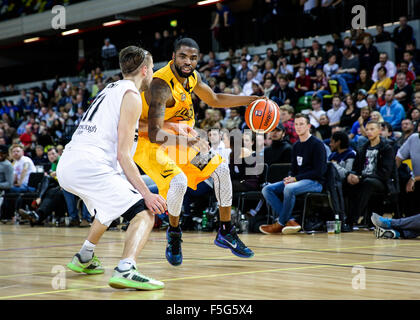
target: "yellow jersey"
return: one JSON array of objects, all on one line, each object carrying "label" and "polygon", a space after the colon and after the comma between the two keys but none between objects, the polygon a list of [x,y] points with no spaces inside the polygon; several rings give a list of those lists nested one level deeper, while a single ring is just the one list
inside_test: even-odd
[{"label": "yellow jersey", "polygon": [[[194,110],[191,95],[191,94],[198,81],[196,71],[187,79],[188,83],[186,90],[182,83],[181,84],[171,70],[172,59],[167,65],[154,73],[153,78],[159,78],[165,81],[170,88],[173,97],[175,101],[174,105],[170,107],[166,107],[164,118],[165,121],[176,122],[186,122],[193,129],[195,122]],[[139,120],[147,121],[148,118],[149,106],[146,101],[144,93],[142,91],[142,113]]]}]

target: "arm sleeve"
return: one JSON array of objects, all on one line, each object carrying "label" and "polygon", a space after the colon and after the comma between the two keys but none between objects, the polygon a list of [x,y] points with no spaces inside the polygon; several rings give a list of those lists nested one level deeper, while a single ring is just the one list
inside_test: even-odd
[{"label": "arm sleeve", "polygon": [[397,153],[397,157],[398,157],[403,160],[410,158],[411,140],[413,140],[409,138],[399,149]]},{"label": "arm sleeve", "polygon": [[9,189],[13,186],[14,176],[14,171],[12,166],[7,166],[5,171],[5,175],[6,181],[1,183],[0,184],[0,189]]},{"label": "arm sleeve", "polygon": [[349,173],[352,169],[353,164],[355,160],[354,158],[351,158],[346,160],[344,166],[342,166],[337,163],[333,163],[337,170],[341,178],[344,179],[346,178],[348,171]]}]

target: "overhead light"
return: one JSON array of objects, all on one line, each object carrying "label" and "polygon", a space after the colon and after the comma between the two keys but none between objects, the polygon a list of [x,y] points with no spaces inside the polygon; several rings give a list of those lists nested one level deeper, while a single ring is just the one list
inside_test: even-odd
[{"label": "overhead light", "polygon": [[79,32],[79,29],[73,29],[71,30],[60,33],[64,36],[77,33]]},{"label": "overhead light", "polygon": [[24,40],[24,43],[28,43],[38,41],[40,40],[40,37],[36,37],[32,38],[29,38]]},{"label": "overhead light", "polygon": [[214,3],[220,2],[220,0],[203,0],[205,1],[201,1],[197,3],[197,5],[202,6],[202,5],[206,5]]},{"label": "overhead light", "polygon": [[116,25],[122,23],[122,20],[115,20],[113,21],[107,22],[102,24],[104,27]]}]

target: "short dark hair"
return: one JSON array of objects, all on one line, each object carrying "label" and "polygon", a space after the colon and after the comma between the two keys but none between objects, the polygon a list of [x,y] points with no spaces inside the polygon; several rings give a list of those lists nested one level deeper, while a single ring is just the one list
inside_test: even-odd
[{"label": "short dark hair", "polygon": [[297,113],[295,116],[295,121],[298,118],[305,118],[308,125],[310,123],[310,119],[308,115],[306,114],[301,113]]},{"label": "short dark hair", "polygon": [[174,52],[177,52],[180,48],[181,46],[185,46],[194,48],[200,51],[200,49],[196,41],[191,38],[181,38],[174,43]]},{"label": "short dark hair", "polygon": [[50,147],[47,149],[47,153],[53,150],[57,153],[58,153],[58,151],[56,147]]},{"label": "short dark hair", "polygon": [[343,149],[347,149],[349,146],[349,138],[347,134],[345,132],[341,131],[338,131],[334,133],[331,138],[332,139],[337,142],[340,141],[340,147]]},{"label": "short dark hair", "polygon": [[316,96],[313,98],[312,97],[312,101],[316,101],[317,103],[321,103],[322,101],[320,97]]},{"label": "short dark hair", "polygon": [[379,67],[377,71],[380,72],[378,71],[383,70],[386,75],[387,73],[387,68],[383,66]]},{"label": "short dark hair", "polygon": [[120,51],[119,58],[119,62],[121,71],[123,75],[128,75],[134,73],[144,62],[147,56],[151,57],[149,52],[139,47],[135,46],[128,46]]},{"label": "short dark hair", "polygon": [[[388,122],[385,121],[381,123],[380,125],[382,128],[386,128],[385,127],[389,130],[387,131],[392,133],[393,131],[392,125]],[[368,123],[369,124],[371,121],[368,122]],[[379,125],[379,123],[377,124]]]}]

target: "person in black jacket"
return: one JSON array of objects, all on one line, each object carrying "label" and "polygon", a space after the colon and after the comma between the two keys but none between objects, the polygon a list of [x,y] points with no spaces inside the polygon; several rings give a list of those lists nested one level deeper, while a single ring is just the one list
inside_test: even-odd
[{"label": "person in black jacket", "polygon": [[285,129],[283,125],[279,122],[276,128],[270,133],[272,144],[264,149],[264,162],[270,165],[274,163],[291,163],[291,157],[292,145],[287,138],[285,133]]},{"label": "person in black jacket", "polygon": [[285,104],[294,105],[292,106],[296,105],[297,101],[297,97],[296,93],[293,89],[289,87],[289,82],[287,76],[283,74],[278,74],[276,78],[277,80],[278,85],[272,90],[269,96],[270,100],[271,99],[279,105],[281,106]]},{"label": "person in black jacket", "polygon": [[366,126],[366,130],[369,141],[363,145],[360,151],[357,155],[351,171],[347,174],[348,204],[349,202],[348,223],[350,226],[354,225],[358,218],[367,208],[369,200],[373,193],[385,193],[387,190],[387,183],[391,176],[394,164],[394,152],[392,147],[380,136],[381,130],[381,124],[375,121],[369,121]]}]

